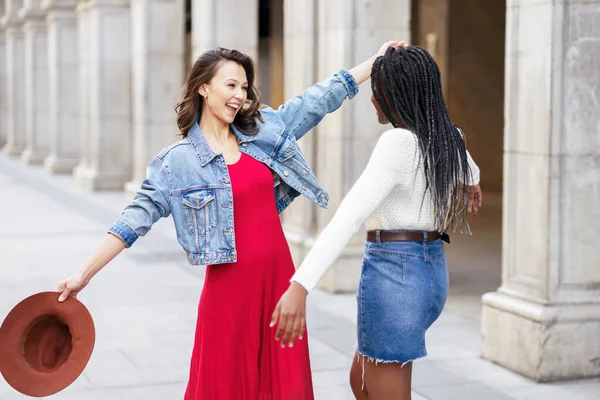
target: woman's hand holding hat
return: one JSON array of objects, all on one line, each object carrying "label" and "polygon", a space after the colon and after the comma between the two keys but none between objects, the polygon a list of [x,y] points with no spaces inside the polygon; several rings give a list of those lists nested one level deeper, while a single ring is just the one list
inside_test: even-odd
[{"label": "woman's hand holding hat", "polygon": [[58,301],[62,302],[70,296],[77,299],[77,294],[89,283],[85,280],[82,272],[78,272],[73,275],[59,283],[57,290],[60,294]]}]

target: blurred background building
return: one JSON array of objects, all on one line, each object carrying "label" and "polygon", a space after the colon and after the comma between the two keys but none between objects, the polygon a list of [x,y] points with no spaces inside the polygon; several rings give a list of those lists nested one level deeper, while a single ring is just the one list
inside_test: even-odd
[{"label": "blurred background building", "polygon": [[[49,174],[70,174],[86,190],[122,190],[130,197],[144,178],[146,164],[164,146],[179,139],[173,108],[188,68],[201,51],[218,46],[239,49],[256,59],[263,102],[274,107],[343,67],[350,68],[373,54],[385,40],[404,39],[427,48],[438,62],[451,118],[466,131],[469,150],[481,168],[484,208],[473,221],[474,237],[454,236],[449,249],[453,295],[475,302],[482,315],[483,357],[537,380],[544,381],[600,376],[600,256],[596,248],[600,215],[600,37],[600,0],[485,0],[62,0],[3,0],[0,4],[0,143],[5,155],[22,158],[26,164],[42,164]],[[302,198],[282,216],[295,260],[300,261],[361,172],[380,133],[388,128],[377,124],[367,82],[357,97],[327,118],[299,144],[330,197],[330,210],[321,210]],[[321,288],[334,292],[355,291],[365,235],[361,231],[322,281]],[[10,195],[8,187],[0,193]]]}]

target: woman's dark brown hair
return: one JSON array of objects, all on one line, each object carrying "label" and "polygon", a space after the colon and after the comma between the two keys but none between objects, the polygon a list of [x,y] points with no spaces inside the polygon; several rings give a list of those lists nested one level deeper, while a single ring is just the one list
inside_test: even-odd
[{"label": "woman's dark brown hair", "polygon": [[238,111],[233,123],[240,131],[247,135],[254,135],[259,131],[255,118],[263,122],[259,111],[260,103],[257,89],[254,85],[255,75],[254,63],[250,57],[238,51],[218,47],[207,51],[200,55],[190,70],[183,88],[183,99],[174,107],[177,114],[177,124],[183,137],[187,137],[189,130],[201,115],[204,98],[198,93],[200,86],[211,81],[222,63],[228,61],[236,62],[244,68],[248,82],[247,95],[248,104]]},{"label": "woman's dark brown hair", "polygon": [[472,179],[467,157],[465,141],[459,127],[451,121],[443,98],[440,73],[435,61],[426,50],[418,46],[391,48],[386,51],[385,55],[376,59],[373,66],[371,76],[372,91],[377,102],[393,126],[405,128],[413,132],[417,139],[421,153],[424,157],[423,163],[426,181],[426,189],[430,191],[434,205],[436,230],[443,231],[451,227],[455,231],[459,225],[462,230],[469,230],[466,216],[468,200],[468,188],[465,187]]}]

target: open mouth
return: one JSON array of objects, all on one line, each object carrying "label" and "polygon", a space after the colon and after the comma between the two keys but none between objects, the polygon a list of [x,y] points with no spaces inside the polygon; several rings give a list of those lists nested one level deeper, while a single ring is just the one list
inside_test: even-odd
[{"label": "open mouth", "polygon": [[237,112],[240,107],[240,105],[236,103],[226,103],[226,106],[230,112],[231,111],[234,115]]}]

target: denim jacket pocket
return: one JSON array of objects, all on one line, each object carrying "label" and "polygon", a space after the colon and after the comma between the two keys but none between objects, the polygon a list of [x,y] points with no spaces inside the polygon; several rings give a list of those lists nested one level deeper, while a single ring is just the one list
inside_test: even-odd
[{"label": "denim jacket pocket", "polygon": [[182,196],[182,202],[186,216],[186,223],[189,231],[195,234],[196,238],[208,235],[216,226],[217,219],[216,214],[216,206],[214,193],[212,189],[204,189],[186,193]]},{"label": "denim jacket pocket", "polygon": [[297,154],[297,144],[294,139],[290,135],[284,134],[281,139],[279,144],[275,152],[275,159],[280,162],[286,161]]}]

